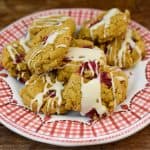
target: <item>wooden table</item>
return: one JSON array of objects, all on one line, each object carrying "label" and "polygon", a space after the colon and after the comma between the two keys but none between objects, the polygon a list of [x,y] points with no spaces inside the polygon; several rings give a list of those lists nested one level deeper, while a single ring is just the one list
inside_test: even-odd
[{"label": "wooden table", "polygon": [[[86,7],[103,9],[107,9],[113,7],[118,7],[122,9],[128,9],[131,11],[132,17],[133,19],[150,29],[150,11],[149,13],[150,0],[95,0],[35,0],[21,0],[0,0],[0,29],[1,29],[12,22],[26,15],[36,11],[48,9],[53,8],[61,8],[82,7],[86,8]],[[53,150],[57,150],[58,148],[58,147],[53,146],[45,144],[35,142],[22,137],[12,132],[7,129],[2,125],[0,125],[0,150],[49,150],[47,149]],[[138,133],[126,139],[111,144],[92,146],[88,147],[89,150],[149,150],[150,148],[150,127],[147,127]],[[60,148],[58,149],[63,150],[69,149],[71,148]],[[86,147],[80,147],[82,148],[77,148],[78,149],[86,149]],[[74,147],[70,149],[75,149]]]}]

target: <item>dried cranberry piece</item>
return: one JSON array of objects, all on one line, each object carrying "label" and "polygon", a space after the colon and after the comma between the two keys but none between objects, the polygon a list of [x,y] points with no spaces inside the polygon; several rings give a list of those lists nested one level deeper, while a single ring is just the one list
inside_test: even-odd
[{"label": "dried cranberry piece", "polygon": [[79,74],[81,74],[82,76],[82,72],[81,72],[83,68],[83,63],[79,68],[79,72],[78,70]]},{"label": "dried cranberry piece", "polygon": [[63,59],[64,60],[62,61],[67,63],[71,61],[71,59],[67,57],[66,57]]},{"label": "dried cranberry piece", "polygon": [[94,107],[92,110],[91,110],[87,113],[86,114],[87,117],[92,118],[95,116],[99,117],[99,115],[95,109]]},{"label": "dried cranberry piece", "polygon": [[48,36],[45,36],[42,40],[43,42],[43,46],[45,44],[48,38]]},{"label": "dried cranberry piece", "polygon": [[93,48],[93,46],[91,45],[84,45],[83,48]]},{"label": "dried cranberry piece", "polygon": [[[94,70],[94,74],[93,77],[97,77],[97,74],[99,71],[99,63],[94,61],[87,61],[89,62],[85,62],[80,66],[79,71],[79,73],[82,75],[83,74],[85,70],[90,70],[91,68],[93,72]],[[90,64],[91,67],[89,67]],[[96,67],[97,65],[98,67]]]},{"label": "dried cranberry piece", "polygon": [[85,63],[82,63],[79,69],[79,72],[82,76],[84,72],[84,71],[89,69],[88,62],[83,62]]},{"label": "dried cranberry piece", "polygon": [[50,90],[46,93],[52,98],[54,98],[56,95],[56,90]]},{"label": "dried cranberry piece", "polygon": [[[93,61],[89,61],[90,65],[91,65],[93,70],[96,71],[96,65],[99,65],[97,62]],[[97,63],[98,64],[96,64],[96,63]]]},{"label": "dried cranberry piece", "polygon": [[19,78],[19,80],[21,83],[25,83],[26,82],[25,79],[21,78]]},{"label": "dried cranberry piece", "polygon": [[85,62],[84,65],[84,69],[88,70],[89,69],[88,62]]},{"label": "dried cranberry piece", "polygon": [[15,58],[16,63],[19,63],[23,61],[25,56],[24,54],[19,54],[21,55],[16,55]]},{"label": "dried cranberry piece", "polygon": [[103,115],[100,117],[105,118],[107,117],[107,113],[103,113],[105,114],[101,114]]},{"label": "dried cranberry piece", "polygon": [[105,84],[106,84],[110,89],[112,85],[112,80],[111,79],[108,75],[108,72],[102,72],[101,75],[101,82]]}]

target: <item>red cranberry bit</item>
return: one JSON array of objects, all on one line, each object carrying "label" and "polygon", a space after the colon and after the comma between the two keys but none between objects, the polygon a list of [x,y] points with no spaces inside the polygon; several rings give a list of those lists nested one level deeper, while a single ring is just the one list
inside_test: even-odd
[{"label": "red cranberry bit", "polygon": [[8,74],[4,73],[0,73],[1,78],[2,77],[6,77],[4,78],[8,77]]},{"label": "red cranberry bit", "polygon": [[26,82],[25,79],[21,78],[19,78],[19,80],[21,83],[25,83]]},{"label": "red cranberry bit", "polygon": [[86,114],[87,117],[92,118],[95,116],[99,117],[99,115],[95,109],[94,107],[92,110],[91,110],[87,113]]},{"label": "red cranberry bit", "polygon": [[81,66],[79,68],[79,74],[82,75],[84,70],[83,64],[81,64]]},{"label": "red cranberry bit", "polygon": [[56,90],[50,90],[46,93],[52,98],[54,98],[56,95]]},{"label": "red cranberry bit", "polygon": [[[85,70],[90,70],[92,67],[92,71],[94,71],[94,73],[93,77],[97,77],[97,72],[100,72],[98,70],[99,68],[99,63],[98,63],[94,61],[88,61],[90,62],[86,62],[81,65],[79,71],[79,72],[82,76]],[[89,66],[90,64],[91,68]],[[96,67],[97,65],[98,67]]]},{"label": "red cranberry bit", "polygon": [[102,72],[101,75],[101,82],[105,84],[106,84],[110,89],[112,85],[112,80],[111,79],[108,75],[108,72]]},{"label": "red cranberry bit", "polygon": [[48,36],[45,36],[42,40],[43,42],[43,46],[45,44],[48,38]]},{"label": "red cranberry bit", "polygon": [[84,73],[84,71],[89,69],[88,62],[84,62],[84,64],[83,62],[79,69],[79,72],[82,76]]},{"label": "red cranberry bit", "polygon": [[23,61],[25,56],[24,54],[19,54],[21,55],[16,55],[15,57],[16,61],[15,59],[16,63],[19,63]]},{"label": "red cranberry bit", "polygon": [[[92,68],[96,74],[96,71],[99,71],[95,69],[99,69],[99,64],[98,62],[93,61],[89,61],[89,62],[92,67]],[[98,67],[96,67],[97,65]]]},{"label": "red cranberry bit", "polygon": [[89,69],[88,62],[85,62],[84,65],[84,69],[87,70]]},{"label": "red cranberry bit", "polygon": [[83,48],[93,48],[93,46],[91,45],[84,45]]},{"label": "red cranberry bit", "polygon": [[65,63],[71,62],[71,59],[67,57],[66,56],[63,60],[63,62],[67,62]]},{"label": "red cranberry bit", "polygon": [[105,114],[102,114],[102,118],[106,118],[107,117],[107,113],[103,113]]}]

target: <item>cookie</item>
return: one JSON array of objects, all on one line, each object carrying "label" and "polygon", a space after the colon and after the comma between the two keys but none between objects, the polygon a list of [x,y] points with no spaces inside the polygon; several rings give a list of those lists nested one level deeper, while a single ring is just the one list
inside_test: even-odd
[{"label": "cookie", "polygon": [[110,41],[114,38],[119,36],[123,35],[126,31],[130,18],[129,16],[130,16],[128,11],[122,12],[118,9],[116,7],[105,12],[100,13],[97,17],[85,22],[81,27],[81,29],[79,33],[78,37],[82,39],[87,39],[91,40],[95,42],[101,43],[105,42]]},{"label": "cookie", "polygon": [[71,74],[74,73],[79,72],[82,65],[85,65],[87,69],[88,68],[92,68],[93,71],[86,71],[86,73],[85,75],[90,77],[93,76],[94,76],[94,71],[97,66],[95,66],[95,62],[96,62],[100,64],[106,64],[106,58],[103,51],[97,47],[91,48],[86,48],[74,47],[70,47],[67,54],[63,60],[63,62],[64,64],[59,68],[57,72],[57,76],[58,80],[62,81],[67,82]]},{"label": "cookie", "polygon": [[57,68],[61,65],[62,61],[66,54],[71,43],[72,37],[70,30],[69,30],[65,28],[61,30],[57,30],[52,33],[38,46],[29,51],[26,56],[26,59],[28,66],[32,73],[34,73],[38,74],[50,71]]},{"label": "cookie", "polygon": [[2,51],[2,56],[1,60],[2,64],[7,71],[8,69],[8,71],[12,77],[14,77],[23,82],[27,81],[30,77],[31,74],[25,61],[25,57],[26,53],[24,48],[22,44],[22,42],[18,41],[14,41],[16,42],[13,42],[6,46]]},{"label": "cookie", "polygon": [[83,76],[83,72],[77,73],[73,73],[70,78],[64,89],[63,93],[63,97],[66,102],[65,107],[68,110],[80,111],[81,115],[85,115],[90,117],[101,116],[105,113],[111,112],[115,109],[117,105],[124,101],[126,97],[128,81],[126,74],[116,67],[104,66],[103,65],[98,67],[97,73],[95,72],[96,76],[91,79],[87,78]]},{"label": "cookie", "polygon": [[47,74],[37,75],[36,74],[32,75],[32,76],[29,81],[27,81],[25,85],[22,90],[21,88],[20,95],[22,98],[24,105],[31,110],[35,112],[41,112],[47,115],[54,114],[61,114],[65,112],[64,102],[63,101],[62,94],[61,94],[64,87],[63,88],[63,83],[56,80],[54,75],[51,73]]},{"label": "cookie", "polygon": [[52,16],[54,15],[51,16],[41,17],[34,20],[32,24],[30,26],[28,30],[28,32],[26,38],[27,43],[29,47],[35,46],[34,45],[34,44],[37,40],[39,44],[46,36],[47,36],[55,30],[60,30],[66,28],[68,28],[68,31],[69,29],[72,35],[75,31],[75,29],[76,29],[74,20],[70,17],[69,16],[57,15]]},{"label": "cookie", "polygon": [[105,52],[106,53],[107,63],[110,65],[114,66],[118,66],[121,68],[130,68],[134,66],[136,64],[143,58],[144,58],[146,52],[145,51],[144,43],[142,39],[139,34],[135,31],[130,29],[128,29],[125,35],[114,39],[113,41],[100,46]]},{"label": "cookie", "polygon": [[92,48],[90,49],[94,48],[94,43],[92,41],[81,39],[73,39],[72,42],[71,47],[75,47],[86,48]]}]

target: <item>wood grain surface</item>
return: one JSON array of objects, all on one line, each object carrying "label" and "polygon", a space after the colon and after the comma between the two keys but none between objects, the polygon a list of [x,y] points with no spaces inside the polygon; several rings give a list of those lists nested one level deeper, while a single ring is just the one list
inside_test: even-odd
[{"label": "wood grain surface", "polygon": [[[149,9],[150,5],[150,0],[0,0],[0,29],[8,25],[14,21],[24,16],[36,11],[49,9],[54,8],[87,8],[108,9],[113,7],[117,7],[123,10],[128,8],[131,12],[132,18],[146,27],[150,29],[150,13]],[[83,150],[87,148],[90,150],[150,150],[150,127],[148,127],[139,132],[132,136],[120,141],[114,143],[102,145],[92,146],[86,147],[70,148],[58,147],[50,145],[39,143],[29,140],[14,133],[10,131],[2,125],[0,123],[0,150],[58,150],[56,149],[65,150],[69,150],[67,149],[75,150],[73,149]]]}]

